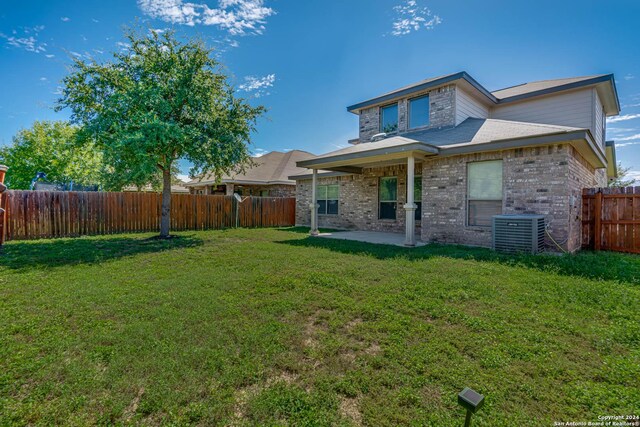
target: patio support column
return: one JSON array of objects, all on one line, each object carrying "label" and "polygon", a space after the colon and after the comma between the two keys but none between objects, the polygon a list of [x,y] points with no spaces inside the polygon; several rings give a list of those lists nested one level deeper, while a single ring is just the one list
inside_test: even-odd
[{"label": "patio support column", "polygon": [[415,229],[415,213],[417,206],[414,202],[414,189],[415,167],[415,160],[413,154],[410,154],[407,160],[407,181],[406,185],[407,189],[406,198],[406,204],[404,205],[405,213],[405,225],[406,229],[405,246],[416,246]]},{"label": "patio support column", "polygon": [[317,169],[313,169],[312,182],[312,201],[309,207],[311,212],[311,225],[310,236],[318,236],[319,232],[318,231],[318,218],[317,195]]}]

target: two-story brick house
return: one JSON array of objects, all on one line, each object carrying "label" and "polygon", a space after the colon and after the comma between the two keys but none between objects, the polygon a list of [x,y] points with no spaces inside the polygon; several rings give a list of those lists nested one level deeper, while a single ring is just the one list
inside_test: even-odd
[{"label": "two-story brick house", "polygon": [[319,226],[343,229],[402,232],[406,235],[405,244],[414,245],[417,237],[426,242],[436,241],[486,246],[491,245],[491,219],[494,214],[544,214],[548,233],[568,251],[578,250],[581,243],[581,190],[586,187],[606,186],[607,178],[615,175],[615,154],[613,142],[605,142],[606,117],[619,114],[620,107],[613,74],[532,82],[491,92],[486,89],[464,71],[423,81],[348,107],[347,111],[359,115],[359,138],[351,141],[350,147],[298,162],[298,166],[310,169],[312,173],[296,176],[297,222],[301,225],[311,225],[313,235]]}]

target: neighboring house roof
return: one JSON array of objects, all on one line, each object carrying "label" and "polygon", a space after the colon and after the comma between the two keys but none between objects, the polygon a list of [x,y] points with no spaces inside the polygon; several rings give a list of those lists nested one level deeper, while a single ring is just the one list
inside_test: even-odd
[{"label": "neighboring house roof", "polygon": [[263,185],[284,184],[295,185],[295,181],[289,179],[289,176],[299,174],[306,170],[295,165],[298,162],[312,158],[314,154],[299,150],[292,150],[287,152],[272,151],[259,157],[253,157],[254,166],[247,168],[245,172],[224,176],[217,180],[214,174],[208,174],[201,178],[197,178],[192,180],[186,184],[188,187],[224,183]]},{"label": "neighboring house roof", "polygon": [[609,86],[611,90],[603,91],[603,101],[608,111],[607,115],[619,114],[620,106],[613,74],[607,74],[536,81],[509,87],[490,92],[480,84],[465,71],[428,79],[406,86],[365,101],[346,107],[349,112],[358,113],[361,109],[380,104],[423,91],[454,82],[468,89],[476,90],[486,102],[493,105],[499,105],[511,102],[515,102],[530,98],[592,85]]},{"label": "neighboring house roof", "polygon": [[[604,157],[595,147],[590,131],[580,128],[503,120],[469,118],[456,127],[433,129],[411,132],[374,142],[364,143],[328,153],[297,163],[302,167],[327,169],[336,171],[345,166],[355,164],[355,158],[361,164],[366,164],[368,158],[372,160],[405,155],[410,151],[420,152],[425,156],[437,155],[441,156],[473,152],[488,151],[575,140],[584,141],[591,146],[591,150],[597,161],[604,162]],[[308,173],[292,178],[297,179],[308,176]]]}]

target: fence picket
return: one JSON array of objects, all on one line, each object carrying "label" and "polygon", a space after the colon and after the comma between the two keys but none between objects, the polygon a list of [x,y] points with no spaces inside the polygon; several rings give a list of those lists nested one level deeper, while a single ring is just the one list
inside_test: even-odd
[{"label": "fence picket", "polygon": [[[156,193],[80,192],[60,192],[11,190],[6,192],[7,220],[6,232],[7,240],[17,240],[43,238],[70,237],[85,235],[159,231],[161,208],[161,195]],[[171,216],[172,230],[198,230],[236,227],[236,202],[233,196],[177,194],[172,196]],[[295,222],[295,198],[248,197],[238,207],[238,224],[243,227],[293,226]],[[627,211],[640,213],[640,206],[634,208],[633,201]],[[640,191],[635,196],[640,200]]]},{"label": "fence picket", "polygon": [[624,188],[607,188],[587,189],[583,190],[582,221],[582,244],[583,248],[635,253],[640,253],[640,187],[628,187]]}]

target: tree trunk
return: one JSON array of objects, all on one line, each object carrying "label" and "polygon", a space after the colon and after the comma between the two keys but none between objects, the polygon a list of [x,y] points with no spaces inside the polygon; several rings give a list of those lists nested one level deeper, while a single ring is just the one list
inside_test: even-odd
[{"label": "tree trunk", "polygon": [[171,169],[170,167],[163,170],[163,178],[162,201],[161,213],[160,236],[162,238],[168,238],[170,231],[170,221],[171,199]]}]

